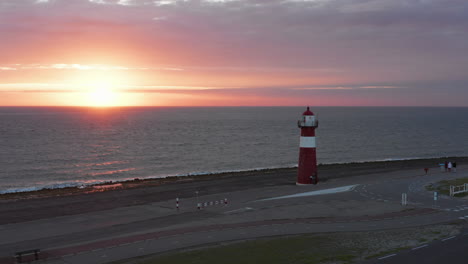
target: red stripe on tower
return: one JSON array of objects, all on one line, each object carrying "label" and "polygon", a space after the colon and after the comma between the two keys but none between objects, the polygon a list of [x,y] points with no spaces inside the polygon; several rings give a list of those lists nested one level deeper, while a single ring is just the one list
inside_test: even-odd
[{"label": "red stripe on tower", "polygon": [[301,120],[298,121],[298,126],[301,130],[300,145],[300,149],[298,167],[298,176],[296,184],[298,185],[309,184],[318,184],[316,149],[315,130],[318,126],[318,122],[308,106],[307,109],[303,114]]}]

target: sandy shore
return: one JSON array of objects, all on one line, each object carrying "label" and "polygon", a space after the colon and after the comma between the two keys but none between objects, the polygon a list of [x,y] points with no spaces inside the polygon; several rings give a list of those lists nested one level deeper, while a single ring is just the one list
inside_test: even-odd
[{"label": "sandy shore", "polygon": [[[177,198],[189,198],[194,196],[195,191],[199,191],[199,195],[222,193],[273,186],[295,185],[297,168],[284,168],[228,173],[179,177],[172,177],[161,179],[136,180],[119,183],[110,183],[78,188],[49,189],[31,192],[6,194],[0,195],[0,224],[27,221],[57,216],[78,214],[82,213],[169,200]],[[459,164],[468,164],[468,157],[451,157],[445,158],[373,162],[321,165],[319,167],[319,176],[322,183],[330,180],[348,177],[380,174],[388,172],[419,169],[422,176],[425,168],[430,168],[429,173],[435,170],[440,171],[438,164],[446,160],[455,161]]]}]

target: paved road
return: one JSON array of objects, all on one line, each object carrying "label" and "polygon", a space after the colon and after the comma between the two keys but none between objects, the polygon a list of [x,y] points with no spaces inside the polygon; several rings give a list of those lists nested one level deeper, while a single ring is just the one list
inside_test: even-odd
[{"label": "paved road", "polygon": [[[422,187],[426,183],[464,175],[461,167],[459,174],[434,173],[428,176],[418,175],[419,171],[392,172],[381,175],[370,175],[366,177],[345,178],[335,181],[329,181],[317,186],[298,187],[290,185],[271,186],[266,184],[256,188],[241,189],[227,194],[215,191],[211,194],[204,192],[202,196],[182,199],[180,211],[175,210],[173,200],[165,200],[151,203],[99,211],[83,212],[78,215],[62,216],[0,226],[0,256],[4,257],[0,263],[13,263],[11,257],[12,252],[41,246],[44,250],[43,256],[48,256],[51,263],[104,263],[115,260],[171,250],[225,241],[301,233],[374,230],[418,226],[468,218],[468,207],[467,200],[455,198],[442,198],[437,204],[433,203],[432,194]],[[265,198],[282,196],[307,191],[337,187],[357,183],[361,184],[351,192],[326,195],[267,201],[258,201]],[[198,211],[195,206],[197,201],[213,201],[222,199],[229,194],[229,206],[217,205]],[[402,192],[407,192],[410,203],[406,208],[399,205]],[[207,185],[217,190],[210,181]]]}]

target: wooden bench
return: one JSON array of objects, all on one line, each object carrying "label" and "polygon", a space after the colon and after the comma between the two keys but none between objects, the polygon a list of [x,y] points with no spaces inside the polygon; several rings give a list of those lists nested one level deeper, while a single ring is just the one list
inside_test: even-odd
[{"label": "wooden bench", "polygon": [[15,253],[15,257],[17,261],[17,263],[22,263],[22,257],[25,256],[34,255],[34,260],[39,260],[39,257],[40,249],[34,249],[30,250],[27,250]]}]

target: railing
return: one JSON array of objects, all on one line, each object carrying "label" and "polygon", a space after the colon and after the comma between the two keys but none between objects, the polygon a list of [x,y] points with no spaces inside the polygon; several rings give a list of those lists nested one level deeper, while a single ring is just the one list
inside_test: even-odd
[{"label": "railing", "polygon": [[318,120],[316,120],[313,122],[306,125],[306,122],[302,120],[298,120],[298,127],[313,127],[317,128],[318,126]]},{"label": "railing", "polygon": [[466,184],[455,186],[450,186],[450,196],[452,196],[452,197],[457,194],[468,192],[468,183],[464,183]]}]

